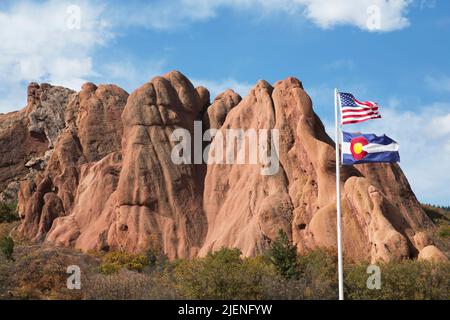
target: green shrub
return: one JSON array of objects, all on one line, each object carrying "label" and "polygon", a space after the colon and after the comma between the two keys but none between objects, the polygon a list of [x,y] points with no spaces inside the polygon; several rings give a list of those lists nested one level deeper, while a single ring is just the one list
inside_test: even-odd
[{"label": "green shrub", "polygon": [[9,236],[5,236],[7,237],[3,237],[0,241],[0,249],[3,255],[9,260],[13,260],[14,244],[14,240]]},{"label": "green shrub", "polygon": [[140,272],[147,266],[149,265],[149,260],[147,256],[143,254],[136,255],[121,251],[115,251],[105,254],[102,258],[102,262],[99,268],[101,273],[106,274],[110,274],[115,273],[124,268],[130,270]]},{"label": "green shrub", "polygon": [[438,232],[438,236],[445,239],[448,238],[450,238],[450,225],[442,225],[441,227],[440,225]]},{"label": "green shrub", "polygon": [[8,223],[19,220],[19,217],[16,210],[17,204],[15,203],[6,203],[0,202],[0,223]]},{"label": "green shrub", "polygon": [[298,261],[301,279],[303,279],[306,287],[305,292],[305,298],[310,299],[335,299],[337,296],[337,257],[331,252],[321,249],[317,249],[299,257]]},{"label": "green shrub", "polygon": [[432,219],[433,222],[438,225],[441,224],[448,224],[450,221],[450,212],[444,207],[439,207],[431,205],[423,204],[421,206],[424,211],[429,218]]},{"label": "green shrub", "polygon": [[345,271],[345,283],[346,295],[348,299],[369,299],[392,300],[442,299],[446,300],[450,299],[450,263],[433,263],[424,261],[408,260],[407,261],[386,263],[378,265],[381,269],[381,289],[367,289],[367,280],[369,276],[366,272],[368,264],[351,265],[347,267]]},{"label": "green shrub", "polygon": [[269,265],[265,263],[263,257],[241,259],[241,251],[238,249],[223,248],[216,252],[208,254],[205,258],[201,258],[190,260],[182,260],[176,261],[173,265],[172,280],[177,291],[182,296],[189,299],[262,299],[265,295],[265,288],[263,282],[264,277],[271,277],[276,276],[275,270]]},{"label": "green shrub", "polygon": [[[72,260],[72,256],[66,256],[65,249],[57,249],[41,248],[33,246],[31,249],[27,248],[27,254],[18,250],[15,263],[11,268],[11,272],[10,277],[12,282],[10,290],[14,299],[30,299],[34,300],[39,299],[60,299],[64,300],[75,299],[82,299],[83,290],[69,290],[67,287],[67,279],[69,275],[66,271],[68,266],[72,264],[78,265],[82,258],[76,261]],[[85,273],[89,272],[84,264],[80,264],[82,279],[82,287],[85,283]]]},{"label": "green shrub", "polygon": [[290,242],[285,232],[280,229],[276,238],[273,242],[269,251],[268,252],[268,257],[280,275],[287,279],[294,278],[298,278],[299,274],[298,270],[297,255],[297,247]]},{"label": "green shrub", "polygon": [[155,269],[159,269],[160,271],[164,270],[164,269],[169,262],[169,260],[166,254],[164,254],[161,250],[157,250],[151,248],[147,250],[146,255],[148,261],[148,265],[152,268]]}]

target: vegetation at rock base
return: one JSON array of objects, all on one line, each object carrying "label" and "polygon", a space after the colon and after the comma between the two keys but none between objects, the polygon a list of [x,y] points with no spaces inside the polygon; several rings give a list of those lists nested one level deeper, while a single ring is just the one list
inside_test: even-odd
[{"label": "vegetation at rock base", "polygon": [[85,296],[80,290],[69,290],[67,287],[67,279],[69,275],[66,268],[70,265],[79,265],[83,270],[81,282],[86,282],[86,275],[94,271],[91,266],[91,259],[85,255],[75,251],[61,248],[57,249],[44,246],[18,246],[15,253],[15,261],[8,261],[0,259],[0,287],[2,290],[0,293],[0,298],[9,299],[73,299],[81,299]]},{"label": "vegetation at rock base", "polygon": [[17,205],[16,203],[8,203],[0,202],[0,223],[8,223],[19,220],[19,217],[16,209]]},{"label": "vegetation at rock base", "polygon": [[381,273],[381,288],[378,290],[371,290],[367,288],[366,283],[368,275],[366,272],[367,268],[367,264],[361,264],[347,267],[345,273],[345,281],[347,297],[349,299],[411,300],[434,299],[442,299],[446,300],[450,299],[450,263],[442,263],[438,264],[425,261],[408,260],[401,262],[393,262],[380,265]]},{"label": "vegetation at rock base", "polygon": [[102,257],[102,261],[99,268],[100,272],[107,275],[110,274],[115,273],[122,269],[127,269],[133,271],[141,272],[145,267],[149,265],[149,259],[145,254],[135,255],[121,251],[113,251],[109,252]]},{"label": "vegetation at rock base", "polygon": [[422,208],[430,219],[432,220],[435,226],[426,230],[426,232],[437,246],[448,256],[450,256],[450,212],[449,207],[436,206],[424,204],[422,204]]},{"label": "vegetation at rock base", "polygon": [[9,260],[13,260],[14,244],[14,243],[13,239],[9,236],[6,236],[0,239],[0,250],[3,255]]},{"label": "vegetation at rock base", "polygon": [[427,204],[422,204],[422,208],[430,219],[433,220],[434,223],[438,225],[445,224],[449,224],[450,222],[450,209],[447,207],[443,207],[435,206]]},{"label": "vegetation at rock base", "polygon": [[297,278],[299,274],[298,270],[298,266],[297,247],[290,242],[287,235],[284,231],[280,229],[277,236],[273,242],[269,251],[268,252],[268,257],[278,272],[286,279]]},{"label": "vegetation at rock base", "polygon": [[450,213],[450,206],[437,205],[429,204],[423,204],[426,206],[430,207],[434,209],[442,210]]},{"label": "vegetation at rock base", "polygon": [[[157,246],[139,254],[132,254],[120,251],[113,251],[106,253],[84,253],[68,248],[57,248],[52,246],[17,243],[14,249],[14,260],[10,260],[4,255],[0,255],[0,299],[252,299],[337,299],[337,259],[334,252],[321,249],[314,250],[304,255],[298,255],[294,246],[285,233],[280,232],[264,255],[250,258],[243,257],[239,249],[223,248],[202,258],[169,261]],[[367,288],[367,280],[370,275],[367,271],[368,263],[345,264],[345,294],[347,299],[450,299],[450,262],[442,263],[435,263],[413,260],[377,264],[381,270],[381,290],[371,290]],[[78,265],[81,270],[82,290],[69,290],[66,285],[68,276],[67,269],[68,265]],[[0,237],[9,237],[10,231],[14,226],[14,224],[0,224]]]},{"label": "vegetation at rock base", "polygon": [[445,226],[440,226],[438,232],[439,237],[444,238],[450,238],[450,225],[443,225]]},{"label": "vegetation at rock base", "polygon": [[205,258],[189,260],[181,260],[176,262],[173,268],[173,279],[175,288],[180,295],[190,299],[261,299],[265,297],[264,278],[274,276],[274,271],[272,267],[264,262],[262,258],[251,258],[241,259],[241,250],[224,248],[216,252],[208,254]]},{"label": "vegetation at rock base", "polygon": [[[124,255],[116,252],[101,256],[82,253],[68,249],[39,246],[19,246],[15,254],[15,261],[11,261],[2,256],[0,260],[0,298],[7,299],[337,299],[336,257],[329,252],[322,250],[315,250],[305,255],[297,256],[298,277],[287,278],[282,275],[266,255],[250,258],[243,257],[238,249],[225,248],[201,258],[170,261],[164,259],[153,264],[141,257]],[[347,264],[344,269],[346,299],[450,299],[450,263],[433,263],[414,260],[381,264],[381,290],[368,290],[366,284],[368,277],[367,268],[368,264]],[[66,286],[67,276],[66,267],[73,264],[80,266],[82,273],[82,290],[68,290]],[[101,272],[101,265],[105,266],[105,262],[109,263],[108,272]]]}]

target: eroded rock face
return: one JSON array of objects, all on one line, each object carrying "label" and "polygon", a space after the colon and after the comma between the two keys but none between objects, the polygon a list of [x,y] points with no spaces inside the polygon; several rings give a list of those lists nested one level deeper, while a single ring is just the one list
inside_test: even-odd
[{"label": "eroded rock face", "polygon": [[236,105],[238,105],[242,98],[232,90],[229,89],[217,96],[211,106],[207,110],[203,118],[203,121],[206,128],[220,129],[225,121],[228,114]]},{"label": "eroded rock face", "polygon": [[[227,246],[240,247],[245,255],[252,255],[263,251],[279,229],[284,229],[297,245],[301,253],[317,247],[336,248],[335,154],[333,141],[328,137],[320,120],[314,113],[311,100],[302,87],[301,82],[293,78],[288,78],[272,86],[261,80],[244,100],[235,107],[229,113],[222,128],[274,128],[280,131],[280,171],[276,175],[263,177],[258,174],[261,165],[208,165],[205,183],[204,206],[208,219],[208,235],[200,254],[206,254],[209,250]],[[342,167],[342,186],[343,234],[344,252],[350,258],[356,260],[394,260],[416,256],[418,252],[413,243],[412,238],[417,228],[431,223],[420,207],[399,167],[395,164],[349,167]]]},{"label": "eroded rock face", "polygon": [[[195,256],[202,243],[207,226],[201,203],[202,184],[199,175],[200,166],[188,165],[176,165],[171,160],[172,149],[175,143],[171,139],[172,132],[178,128],[186,129],[193,133],[193,121],[199,119],[206,105],[205,100],[209,95],[202,89],[194,89],[191,83],[179,72],[172,72],[161,77],[157,77],[131,94],[122,114],[123,132],[117,131],[122,137],[122,152],[113,152],[95,163],[91,160],[82,165],[77,192],[70,215],[56,219],[46,239],[61,245],[71,245],[84,250],[92,249],[103,250],[117,249],[138,252],[156,244],[162,247],[170,258]],[[89,140],[92,136],[91,132],[85,131],[84,140]],[[97,133],[105,132],[105,128],[93,128]],[[103,141],[98,145],[105,146],[108,142]],[[85,119],[81,113],[78,119]],[[83,146],[83,150],[92,150]],[[83,145],[83,137],[79,141]]]},{"label": "eroded rock face", "polygon": [[[18,231],[19,236],[37,241],[43,240],[51,234],[50,230],[55,220],[59,217],[63,217],[71,214],[75,204],[82,166],[89,163],[99,161],[104,157],[121,149],[122,125],[120,117],[127,99],[128,95],[124,90],[112,85],[102,85],[98,87],[89,83],[84,85],[79,93],[71,95],[66,104],[57,103],[53,107],[58,109],[57,113],[65,126],[61,128],[55,125],[58,129],[49,135],[57,140],[50,144],[52,148],[44,170],[36,174],[20,184],[18,211],[24,219]],[[56,117],[43,117],[40,127],[44,129],[53,125]],[[47,114],[55,114],[57,111],[48,111],[53,105],[46,105]],[[45,136],[49,132],[44,130]],[[35,102],[32,95],[31,101]]]},{"label": "eroded rock face", "polygon": [[31,83],[28,88],[29,120],[28,130],[32,133],[45,135],[49,143],[49,147],[53,147],[60,134],[66,128],[65,112],[71,96],[75,92],[69,89],[45,84],[38,85],[37,83]]},{"label": "eroded rock face", "polygon": [[[255,164],[240,164],[232,165],[224,163],[208,165],[206,177],[203,204],[208,220],[208,233],[200,255],[204,255],[211,250],[216,250],[222,247],[240,247],[244,255],[254,255],[261,252],[268,244],[268,240],[273,239],[280,228],[291,234],[290,222],[293,208],[288,192],[288,182],[284,172],[280,169],[275,175],[261,175],[261,165]],[[230,129],[254,130],[274,128],[276,117],[271,98],[273,88],[266,82],[260,81],[245,99],[231,110],[221,128],[224,139],[223,146],[227,142],[225,130]],[[212,124],[217,123],[216,112],[207,112],[213,119]],[[215,139],[210,149],[214,154],[215,145],[219,141]],[[220,104],[215,104],[207,110],[216,108],[224,103],[217,100]]]},{"label": "eroded rock face", "polygon": [[[312,102],[298,79],[288,78],[273,85],[260,80],[244,100],[231,90],[224,91],[210,106],[208,89],[202,87],[194,88],[188,79],[176,71],[153,79],[129,95],[117,86],[85,84],[79,93],[47,88],[47,92],[57,92],[55,97],[44,101],[53,101],[56,111],[44,103],[34,101],[42,87],[29,86],[29,103],[41,106],[52,122],[62,124],[51,131],[47,122],[39,120],[32,131],[41,133],[43,145],[50,142],[51,148],[45,160],[46,147],[33,159],[25,159],[36,171],[32,178],[23,180],[19,188],[19,210],[23,218],[18,235],[37,241],[44,241],[85,250],[123,250],[139,252],[158,245],[170,258],[202,256],[223,246],[238,247],[248,256],[263,253],[280,229],[284,230],[297,246],[300,254],[318,247],[336,248],[335,146],[312,107]],[[344,253],[351,260],[386,261],[417,257],[439,256],[439,250],[419,231],[433,223],[422,210],[399,166],[395,164],[373,164],[341,167],[343,239]],[[271,134],[256,137],[270,143],[275,138],[271,130],[279,132],[278,170],[269,176],[260,173],[268,166],[260,162],[241,164],[175,164],[170,157],[176,142],[171,137],[175,129],[183,129],[194,134],[194,121],[203,119],[203,130],[216,129],[224,135],[225,142],[214,136],[208,155],[214,158],[226,141],[227,129],[265,131]],[[28,129],[28,117],[15,114],[0,122],[0,135],[24,119],[22,125]],[[36,120],[40,114],[28,106],[24,114],[34,113]],[[68,99],[56,98],[65,91]],[[11,133],[5,133],[5,142]]]},{"label": "eroded rock face", "polygon": [[175,165],[170,158],[175,143],[170,138],[174,130],[178,128],[188,129],[193,136],[193,121],[200,118],[203,106],[201,97],[188,80],[178,72],[172,72],[161,77],[157,77],[131,94],[122,116],[124,127],[123,152],[123,164],[116,195],[118,207],[116,225],[111,236],[111,242],[134,251],[142,250],[152,245],[150,241],[157,241],[171,258],[194,256],[202,243],[207,226],[201,203],[201,183],[197,166],[189,164]]},{"label": "eroded rock face", "polygon": [[421,250],[417,259],[422,260],[436,262],[446,262],[449,260],[436,246],[432,245],[428,245]]},{"label": "eroded rock face", "polygon": [[65,124],[62,114],[66,108],[73,91],[60,87],[55,87],[47,84],[39,85],[35,83],[31,83],[28,88],[27,106],[19,111],[0,115],[0,198],[4,201],[16,201],[18,186],[22,180],[35,177],[37,171],[41,171],[45,169],[50,147]]},{"label": "eroded rock face", "polygon": [[434,245],[433,241],[431,239],[426,233],[422,232],[417,232],[414,237],[414,240],[415,246],[419,251],[423,249],[425,247],[430,245]]}]

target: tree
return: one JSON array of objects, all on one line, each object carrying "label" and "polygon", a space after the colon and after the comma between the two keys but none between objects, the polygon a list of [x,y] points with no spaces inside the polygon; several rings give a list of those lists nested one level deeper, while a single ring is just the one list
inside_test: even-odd
[{"label": "tree", "polygon": [[14,244],[14,240],[9,236],[5,236],[4,238],[0,240],[0,249],[1,251],[5,256],[8,260],[13,260]]},{"label": "tree", "polygon": [[276,238],[273,242],[270,249],[268,253],[269,258],[271,262],[275,267],[278,272],[286,279],[297,278],[299,277],[298,262],[297,247],[290,242],[287,235],[284,231],[280,229]]},{"label": "tree", "polygon": [[14,221],[19,220],[16,209],[16,204],[14,203],[9,203],[9,204],[2,202],[0,202],[0,223],[9,223]]}]

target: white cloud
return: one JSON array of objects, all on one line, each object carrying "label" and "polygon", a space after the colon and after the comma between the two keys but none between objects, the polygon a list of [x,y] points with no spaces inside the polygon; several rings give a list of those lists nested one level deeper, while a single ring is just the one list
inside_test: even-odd
[{"label": "white cloud", "polygon": [[194,86],[203,86],[207,88],[210,92],[211,100],[212,100],[218,95],[228,89],[231,89],[243,97],[245,97],[253,86],[246,82],[241,82],[231,78],[217,81],[215,80],[209,80],[193,79],[191,80]]},{"label": "white cloud", "polygon": [[384,121],[380,121],[378,124],[372,123],[371,130],[384,131],[398,141],[401,147],[402,168],[404,169],[411,184],[418,197],[423,200],[438,203],[448,203],[450,196],[449,182],[450,162],[450,122],[444,120],[450,118],[450,104],[446,103],[437,103],[432,106],[421,108],[419,113],[401,111],[397,109],[392,110],[388,109],[383,112]]},{"label": "white cloud", "polygon": [[[31,81],[54,83],[78,89],[85,79],[96,74],[93,68],[91,55],[94,49],[105,44],[112,37],[108,25],[101,17],[102,7],[87,1],[59,1],[51,0],[37,3],[28,1],[20,1],[5,7],[0,13],[0,69],[0,94],[2,98],[0,102],[0,112],[17,109],[23,106],[26,100],[26,84]],[[79,15],[69,9],[79,8]],[[80,23],[74,25],[74,21]]]},{"label": "white cloud", "polygon": [[277,13],[286,14],[296,19],[299,17],[308,19],[320,27],[326,29],[339,25],[352,25],[366,31],[389,31],[401,29],[408,26],[409,22],[405,16],[408,6],[413,2],[409,0],[285,0],[217,0],[213,1],[201,0],[178,0],[174,1],[158,1],[147,5],[134,1],[118,9],[113,7],[111,12],[120,23],[131,26],[140,26],[159,29],[171,29],[190,22],[203,21],[217,16],[220,9],[228,8],[237,11],[252,10],[259,16],[263,15],[267,16]]},{"label": "white cloud", "polygon": [[425,78],[425,82],[428,87],[433,90],[439,92],[450,92],[450,77],[445,75],[440,75],[442,76],[428,76]]},{"label": "white cloud", "polygon": [[[109,42],[115,33],[124,32],[124,27],[133,26],[165,30],[182,26],[189,23],[208,20],[217,16],[224,10],[254,12],[254,17],[269,16],[276,14],[309,20],[323,28],[328,28],[338,25],[352,25],[364,30],[369,30],[366,21],[368,16],[367,7],[375,3],[381,10],[380,31],[388,31],[405,27],[408,23],[405,16],[410,0],[336,0],[332,1],[318,0],[188,0],[154,1],[150,4],[139,1],[130,1],[123,5],[117,2],[113,4],[104,0],[66,0],[58,1],[54,0],[38,1],[22,0],[2,5],[0,12],[0,106],[0,113],[22,107],[26,101],[25,90],[26,84],[31,81],[55,83],[76,89],[89,78],[101,76],[109,68],[117,77],[110,80],[120,80],[118,75],[122,74],[126,86],[137,83],[141,79],[140,72],[134,73],[110,65],[94,64],[94,51]],[[233,87],[241,93],[246,92],[248,85],[229,79],[221,81],[208,81],[214,95],[226,87]],[[80,12],[79,29],[74,22],[74,6]]]},{"label": "white cloud", "polygon": [[[385,133],[400,144],[401,167],[404,171],[416,195],[420,201],[448,205],[450,200],[449,178],[450,168],[450,103],[435,103],[429,106],[424,106],[418,111],[405,111],[401,107],[382,106],[381,112],[383,119],[368,121],[364,123],[345,127],[345,131],[350,131],[380,134]],[[327,131],[334,139],[334,124],[327,123]]]},{"label": "white cloud", "polygon": [[306,16],[321,27],[326,29],[338,25],[353,25],[363,30],[372,31],[390,31],[404,28],[409,25],[408,19],[404,16],[408,6],[413,1],[405,0],[336,0],[332,1],[326,0],[298,0],[297,2],[304,4],[306,7]]},{"label": "white cloud", "polygon": [[[434,135],[437,138],[449,138],[446,143],[450,143],[450,112],[446,115],[431,118],[430,122],[428,127],[430,131],[430,135]],[[446,105],[443,105],[450,109],[450,104]]]}]

